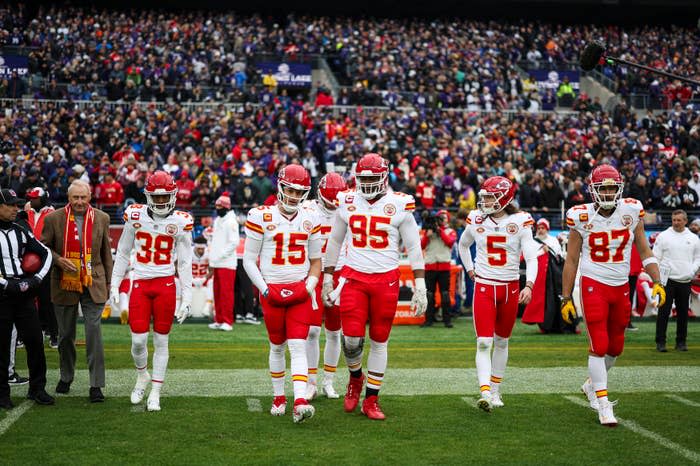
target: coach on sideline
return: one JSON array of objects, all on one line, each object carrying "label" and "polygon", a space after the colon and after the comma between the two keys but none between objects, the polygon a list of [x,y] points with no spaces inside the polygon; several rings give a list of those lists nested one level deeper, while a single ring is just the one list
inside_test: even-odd
[{"label": "coach on sideline", "polygon": [[[672,226],[659,234],[654,245],[653,252],[660,264],[662,282],[667,275],[669,280],[665,284],[667,297],[665,303],[659,310],[656,323],[656,346],[658,352],[667,352],[666,345],[666,335],[669,317],[674,301],[677,313],[676,344],[675,349],[679,351],[687,351],[686,339],[687,333],[689,300],[691,289],[691,281],[700,268],[700,240],[697,235],[686,228],[687,220],[687,213],[682,210],[674,210],[672,214]],[[663,270],[669,270],[666,275]]]},{"label": "coach on sideline", "polygon": [[[54,404],[54,399],[45,390],[47,369],[41,328],[34,301],[42,281],[51,267],[52,258],[47,249],[33,235],[30,231],[15,222],[18,210],[18,204],[23,203],[11,189],[1,189],[0,194],[0,408],[11,409],[13,405],[10,396],[7,368],[9,364],[12,327],[15,325],[26,348],[29,373],[29,389],[27,397],[39,404],[48,405]],[[33,252],[39,255],[41,262],[41,268],[34,274],[25,274],[21,268],[24,252]]]},{"label": "coach on sideline", "polygon": [[86,349],[90,383],[89,402],[104,402],[104,396],[101,390],[105,385],[104,351],[101,330],[101,313],[108,296],[113,264],[111,253],[109,231],[110,215],[90,206],[91,193],[90,186],[82,181],[75,179],[68,188],[68,203],[64,208],[54,211],[46,217],[41,241],[48,246],[56,264],[51,275],[51,292],[59,329],[59,339],[60,379],[56,387],[56,393],[68,393],[75,374],[76,353],[75,344],[78,307],[80,302],[85,326]]}]

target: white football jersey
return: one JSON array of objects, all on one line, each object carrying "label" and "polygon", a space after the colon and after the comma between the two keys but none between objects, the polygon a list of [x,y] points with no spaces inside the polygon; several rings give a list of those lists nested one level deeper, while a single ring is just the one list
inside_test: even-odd
[{"label": "white football jersey", "polygon": [[567,211],[566,222],[569,228],[577,231],[582,236],[582,249],[579,267],[582,275],[611,286],[618,286],[628,283],[632,243],[634,242],[634,230],[644,216],[644,210],[640,201],[632,198],[622,198],[610,218],[596,213],[595,203],[584,204],[572,207]]},{"label": "white football jersey", "polygon": [[266,283],[276,284],[297,282],[303,280],[307,277],[310,266],[310,259],[320,258],[321,252],[320,221],[317,214],[313,209],[301,206],[295,215],[290,219],[282,215],[277,205],[271,206],[260,206],[249,211],[245,225],[246,236],[251,239],[263,241],[259,261],[259,269]]},{"label": "white football jersey", "polygon": [[[330,211],[321,206],[321,201],[314,199],[315,200],[305,201],[304,205],[309,208],[313,209],[317,213],[320,223],[320,237],[322,244],[321,249],[322,269],[325,268],[326,262],[326,251],[332,227],[336,217],[337,210]],[[347,251],[347,241],[341,249],[340,255],[336,264],[335,269],[337,270],[341,269],[344,264]]]},{"label": "white football jersey", "polygon": [[523,212],[508,214],[499,218],[495,218],[483,214],[479,209],[471,211],[467,217],[465,229],[460,238],[459,248],[465,265],[471,265],[470,257],[465,259],[464,254],[470,254],[469,249],[472,243],[476,243],[476,257],[474,263],[474,271],[478,280],[485,282],[510,282],[519,279],[520,259],[522,253],[527,257],[531,254],[536,254],[540,245],[533,240],[532,229],[535,223],[530,214]]},{"label": "white football jersey", "polygon": [[346,240],[347,248],[346,265],[359,272],[366,273],[383,273],[398,269],[399,261],[401,234],[400,228],[407,227],[405,234],[418,235],[419,231],[414,218],[415,202],[412,196],[398,192],[389,192],[373,203],[368,202],[365,198],[355,192],[338,194],[339,205],[337,212],[338,217],[347,225],[348,231]]},{"label": "white football jersey", "polygon": [[194,251],[194,247],[193,246],[192,261],[192,272],[193,282],[197,285],[201,285],[206,279],[209,272],[209,258],[208,249],[206,249],[202,256],[198,256]]}]

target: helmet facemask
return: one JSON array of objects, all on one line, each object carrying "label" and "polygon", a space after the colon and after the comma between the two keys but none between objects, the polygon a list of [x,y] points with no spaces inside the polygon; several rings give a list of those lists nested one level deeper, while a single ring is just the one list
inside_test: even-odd
[{"label": "helmet facemask", "polygon": [[[624,186],[622,182],[617,182],[608,179],[601,182],[591,183],[591,188],[590,190],[594,201],[600,208],[608,210],[616,208],[622,196]],[[600,192],[602,188],[606,192]]]},{"label": "helmet facemask", "polygon": [[146,196],[149,209],[156,215],[166,217],[174,210],[176,202],[176,194],[177,190],[173,191],[166,191],[162,189],[158,189],[151,193],[144,191],[145,196]]},{"label": "helmet facemask", "polygon": [[387,187],[387,172],[379,174],[357,174],[355,175],[357,187],[357,192],[366,199],[370,200],[385,192]]},{"label": "helmet facemask", "polygon": [[482,189],[478,192],[479,199],[477,206],[481,212],[487,215],[491,215],[499,212],[505,208],[505,206],[502,206],[500,201],[506,194],[502,192],[492,192],[486,191]]},{"label": "helmet facemask", "polygon": [[292,184],[281,181],[278,184],[277,198],[280,206],[286,213],[291,214],[297,212],[302,203],[305,201],[309,194],[310,188],[296,184]]}]

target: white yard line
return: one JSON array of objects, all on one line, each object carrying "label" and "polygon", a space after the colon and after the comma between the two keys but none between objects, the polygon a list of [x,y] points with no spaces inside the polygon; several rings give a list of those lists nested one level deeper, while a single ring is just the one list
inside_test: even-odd
[{"label": "white yard line", "polygon": [[0,421],[0,436],[4,434],[33,404],[33,401],[26,400],[18,406],[8,411],[6,417]]},{"label": "white yard line", "polygon": [[[615,416],[619,424],[639,435],[655,442],[661,446],[666,448],[683,457],[697,464],[700,464],[700,454],[681,445],[672,441],[665,437],[641,426],[634,421],[620,418],[619,416]],[[564,396],[565,399],[579,406],[590,409],[589,403],[579,397],[571,396]]]},{"label": "white yard line", "polygon": [[256,398],[247,398],[246,400],[249,413],[250,412],[262,412],[262,406],[260,400]]},{"label": "white yard line", "polygon": [[666,397],[673,400],[685,405],[692,407],[700,407],[700,403],[696,402],[680,396],[672,394],[666,394],[665,397]]}]

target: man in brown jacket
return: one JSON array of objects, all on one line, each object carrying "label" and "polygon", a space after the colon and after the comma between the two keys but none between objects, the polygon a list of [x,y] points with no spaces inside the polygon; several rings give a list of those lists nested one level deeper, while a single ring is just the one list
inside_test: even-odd
[{"label": "man in brown jacket", "polygon": [[90,206],[91,193],[89,184],[76,179],[68,188],[68,205],[46,216],[41,240],[51,251],[55,266],[51,275],[51,294],[55,308],[59,332],[60,379],[56,387],[56,393],[68,393],[74,377],[76,357],[75,341],[78,307],[80,303],[85,322],[86,349],[90,380],[89,398],[91,402],[103,402],[104,398],[101,388],[105,386],[104,352],[101,331],[101,313],[108,296],[113,264],[111,253],[109,233],[110,215]]}]

